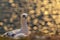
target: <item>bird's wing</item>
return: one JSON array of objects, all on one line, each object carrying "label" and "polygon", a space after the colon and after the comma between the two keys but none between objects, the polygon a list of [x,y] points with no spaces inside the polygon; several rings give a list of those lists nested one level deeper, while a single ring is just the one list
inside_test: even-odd
[{"label": "bird's wing", "polygon": [[20,30],[21,29],[17,29],[10,32],[14,32],[12,33],[17,34]]}]

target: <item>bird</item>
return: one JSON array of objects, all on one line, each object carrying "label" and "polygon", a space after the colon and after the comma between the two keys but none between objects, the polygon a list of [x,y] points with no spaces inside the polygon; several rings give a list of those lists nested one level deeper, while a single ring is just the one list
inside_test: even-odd
[{"label": "bird", "polygon": [[27,18],[28,14],[26,13],[22,13],[21,16],[21,28],[10,31],[7,32],[2,35],[4,36],[16,39],[18,39],[22,37],[27,37],[29,35],[28,31],[29,33],[27,22]]}]

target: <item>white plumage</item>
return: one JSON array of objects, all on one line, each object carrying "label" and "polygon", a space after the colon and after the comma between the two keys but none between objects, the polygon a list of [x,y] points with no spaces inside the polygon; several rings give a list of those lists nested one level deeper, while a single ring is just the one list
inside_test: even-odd
[{"label": "white plumage", "polygon": [[21,37],[25,37],[29,35],[28,34],[29,29],[28,31],[27,20],[26,19],[27,15],[28,14],[24,13],[22,14],[21,15],[21,28],[19,29],[14,30],[4,33],[3,36],[5,36],[17,39]]}]

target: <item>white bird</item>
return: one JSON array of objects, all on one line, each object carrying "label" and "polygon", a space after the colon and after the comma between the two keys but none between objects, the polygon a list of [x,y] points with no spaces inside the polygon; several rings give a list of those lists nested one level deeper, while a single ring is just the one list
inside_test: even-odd
[{"label": "white bird", "polygon": [[10,38],[19,39],[21,37],[25,37],[29,35],[28,31],[29,33],[27,22],[27,15],[28,14],[24,13],[22,14],[21,15],[21,28],[19,29],[14,30],[4,33],[3,36],[12,37]]}]

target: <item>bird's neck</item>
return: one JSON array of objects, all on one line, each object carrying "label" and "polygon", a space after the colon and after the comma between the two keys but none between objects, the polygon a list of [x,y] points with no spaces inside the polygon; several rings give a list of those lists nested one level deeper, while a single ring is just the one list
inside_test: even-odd
[{"label": "bird's neck", "polygon": [[28,28],[27,23],[27,19],[23,18],[21,20],[21,29],[27,29]]},{"label": "bird's neck", "polygon": [[22,33],[25,33],[27,36],[29,31],[28,28],[27,23],[27,19],[23,18],[21,20],[21,28],[20,28]]}]

